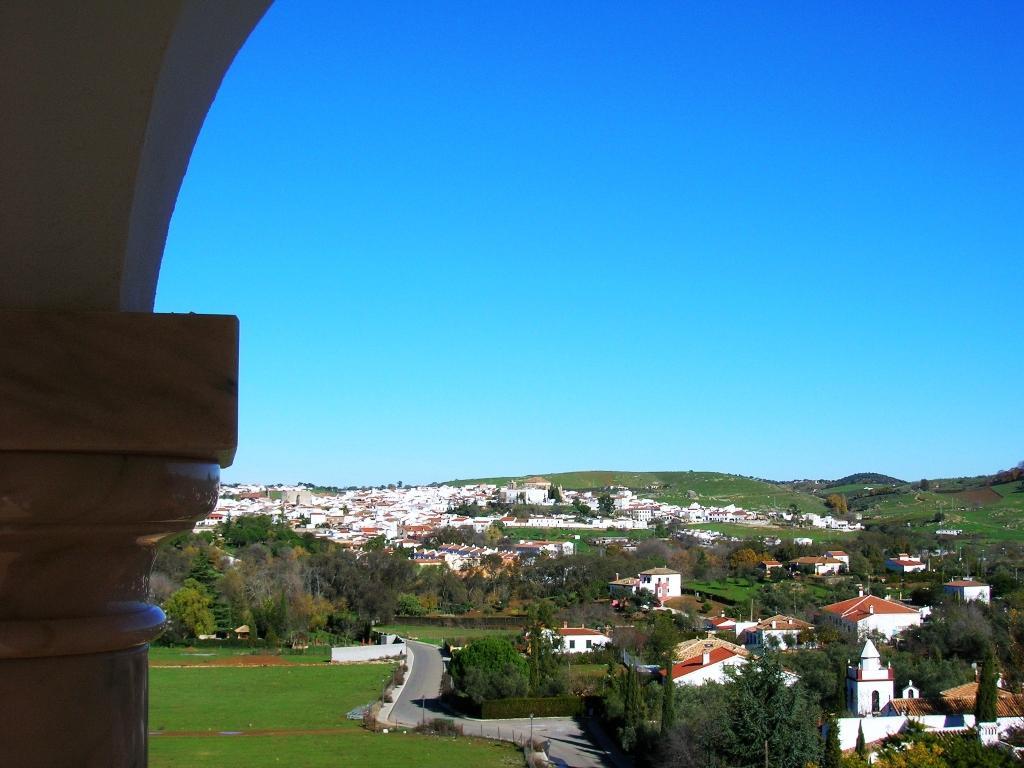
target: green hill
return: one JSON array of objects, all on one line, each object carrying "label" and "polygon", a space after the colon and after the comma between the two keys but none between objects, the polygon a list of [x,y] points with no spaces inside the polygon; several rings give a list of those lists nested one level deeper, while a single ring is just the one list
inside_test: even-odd
[{"label": "green hill", "polygon": [[[927,532],[947,528],[963,529],[965,537],[991,541],[1020,539],[1024,534],[1024,476],[1003,483],[1005,472],[987,476],[937,479],[929,481],[928,490],[922,490],[920,482],[906,483],[886,475],[863,473],[831,481],[798,481],[783,483],[724,473],[687,471],[637,472],[604,470],[542,474],[544,478],[566,489],[601,491],[613,486],[626,487],[641,495],[661,501],[687,506],[694,500],[690,492],[696,494],[698,502],[706,506],[723,506],[730,503],[754,510],[795,506],[803,512],[827,513],[824,500],[830,493],[841,493],[846,497],[851,511],[863,514],[865,524],[900,524]],[[526,480],[531,475],[518,477],[506,476],[449,481],[450,486],[486,483],[505,485],[511,480]]]},{"label": "green hill", "polygon": [[[546,479],[565,489],[599,491],[614,486],[624,487],[654,499],[686,506],[694,500],[688,492],[693,491],[701,504],[709,506],[723,506],[731,503],[747,509],[786,508],[792,504],[806,512],[822,512],[825,508],[822,500],[809,493],[794,490],[778,484],[748,477],[712,472],[679,471],[637,472],[603,470],[542,474]],[[505,485],[511,480],[520,481],[535,475],[516,477],[495,477],[449,481],[450,485],[464,485],[482,483]]]}]

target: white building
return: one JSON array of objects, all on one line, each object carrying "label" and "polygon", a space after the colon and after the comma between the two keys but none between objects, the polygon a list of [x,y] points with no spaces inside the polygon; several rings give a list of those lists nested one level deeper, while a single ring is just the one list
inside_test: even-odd
[{"label": "white building", "polygon": [[745,634],[747,645],[772,648],[783,650],[797,646],[799,642],[799,636],[801,632],[813,630],[813,625],[805,621],[784,615],[776,615],[747,627]]},{"label": "white building", "polygon": [[991,593],[991,586],[968,579],[965,580],[954,580],[947,583],[943,586],[944,593],[952,595],[962,602],[980,601],[986,603],[990,603]]},{"label": "white building", "polygon": [[670,569],[658,567],[639,572],[636,591],[646,590],[651,592],[662,602],[670,598],[681,596],[681,573]]},{"label": "white building", "polygon": [[725,671],[731,667],[739,667],[746,663],[746,658],[735,649],[722,645],[706,643],[699,653],[682,660],[673,663],[671,674],[672,682],[676,685],[703,685],[708,682],[725,683],[729,679]]},{"label": "white building", "polygon": [[894,673],[891,667],[882,667],[879,652],[869,639],[865,644],[858,664],[848,668],[846,682],[846,701],[848,710],[859,717],[874,713],[879,713],[894,697]]},{"label": "white building", "polygon": [[613,641],[608,635],[600,631],[584,627],[570,627],[565,623],[562,628],[555,631],[556,638],[556,644],[560,643],[561,652],[571,654],[587,653],[609,645]]},{"label": "white building", "polygon": [[886,569],[892,571],[900,573],[911,573],[925,571],[927,566],[917,557],[912,556],[906,553],[900,553],[896,558],[888,558],[885,562]]},{"label": "white building", "polygon": [[864,595],[861,589],[860,596],[825,606],[822,614],[839,628],[854,632],[861,637],[873,632],[877,632],[889,640],[908,627],[921,625],[922,615],[917,609],[892,601],[870,595]]},{"label": "white building", "polygon": [[[883,706],[880,716],[858,717],[846,717],[838,720],[840,748],[847,751],[855,746],[859,731],[863,733],[868,748],[889,736],[905,731],[914,725],[923,727],[926,731],[936,733],[963,733],[976,725],[974,713],[977,682],[942,691],[939,697],[921,698],[920,691],[911,684],[904,688],[902,697]],[[978,724],[982,741],[990,744],[1013,729],[1024,727],[1024,695],[1016,694],[1000,689],[998,693],[996,722]]]}]

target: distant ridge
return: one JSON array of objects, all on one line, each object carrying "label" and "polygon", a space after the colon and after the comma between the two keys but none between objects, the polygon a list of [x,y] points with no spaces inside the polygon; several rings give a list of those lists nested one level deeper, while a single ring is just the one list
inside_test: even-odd
[{"label": "distant ridge", "polygon": [[905,485],[906,481],[878,473],[865,472],[861,473],[855,473],[828,483],[824,488],[854,484],[872,484]]}]

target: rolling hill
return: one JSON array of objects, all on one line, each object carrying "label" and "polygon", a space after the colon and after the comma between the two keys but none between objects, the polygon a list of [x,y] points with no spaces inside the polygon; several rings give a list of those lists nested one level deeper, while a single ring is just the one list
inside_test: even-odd
[{"label": "rolling hill", "polygon": [[[693,500],[688,492],[696,492],[699,503],[709,506],[723,506],[731,503],[749,509],[762,509],[772,507],[785,508],[794,503],[803,512],[821,512],[825,510],[823,500],[811,494],[768,481],[724,473],[684,471],[636,472],[603,470],[543,474],[545,478],[566,489],[599,491],[612,486],[622,486],[657,500],[684,505],[690,504]],[[527,476],[515,477],[506,476],[449,481],[453,486],[480,483],[506,484],[511,480],[524,480]]]}]

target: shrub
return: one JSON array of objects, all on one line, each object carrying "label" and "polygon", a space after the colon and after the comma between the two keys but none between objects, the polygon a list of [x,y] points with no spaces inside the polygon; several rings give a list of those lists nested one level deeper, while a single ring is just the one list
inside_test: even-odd
[{"label": "shrub", "polygon": [[463,726],[454,722],[453,720],[445,718],[435,718],[428,722],[416,726],[415,731],[419,733],[427,733],[442,736],[463,736]]},{"label": "shrub", "polygon": [[567,717],[583,715],[583,698],[576,696],[558,696],[541,698],[512,698],[484,701],[481,705],[481,717],[485,719],[500,719],[528,717],[532,714],[536,717]]}]

